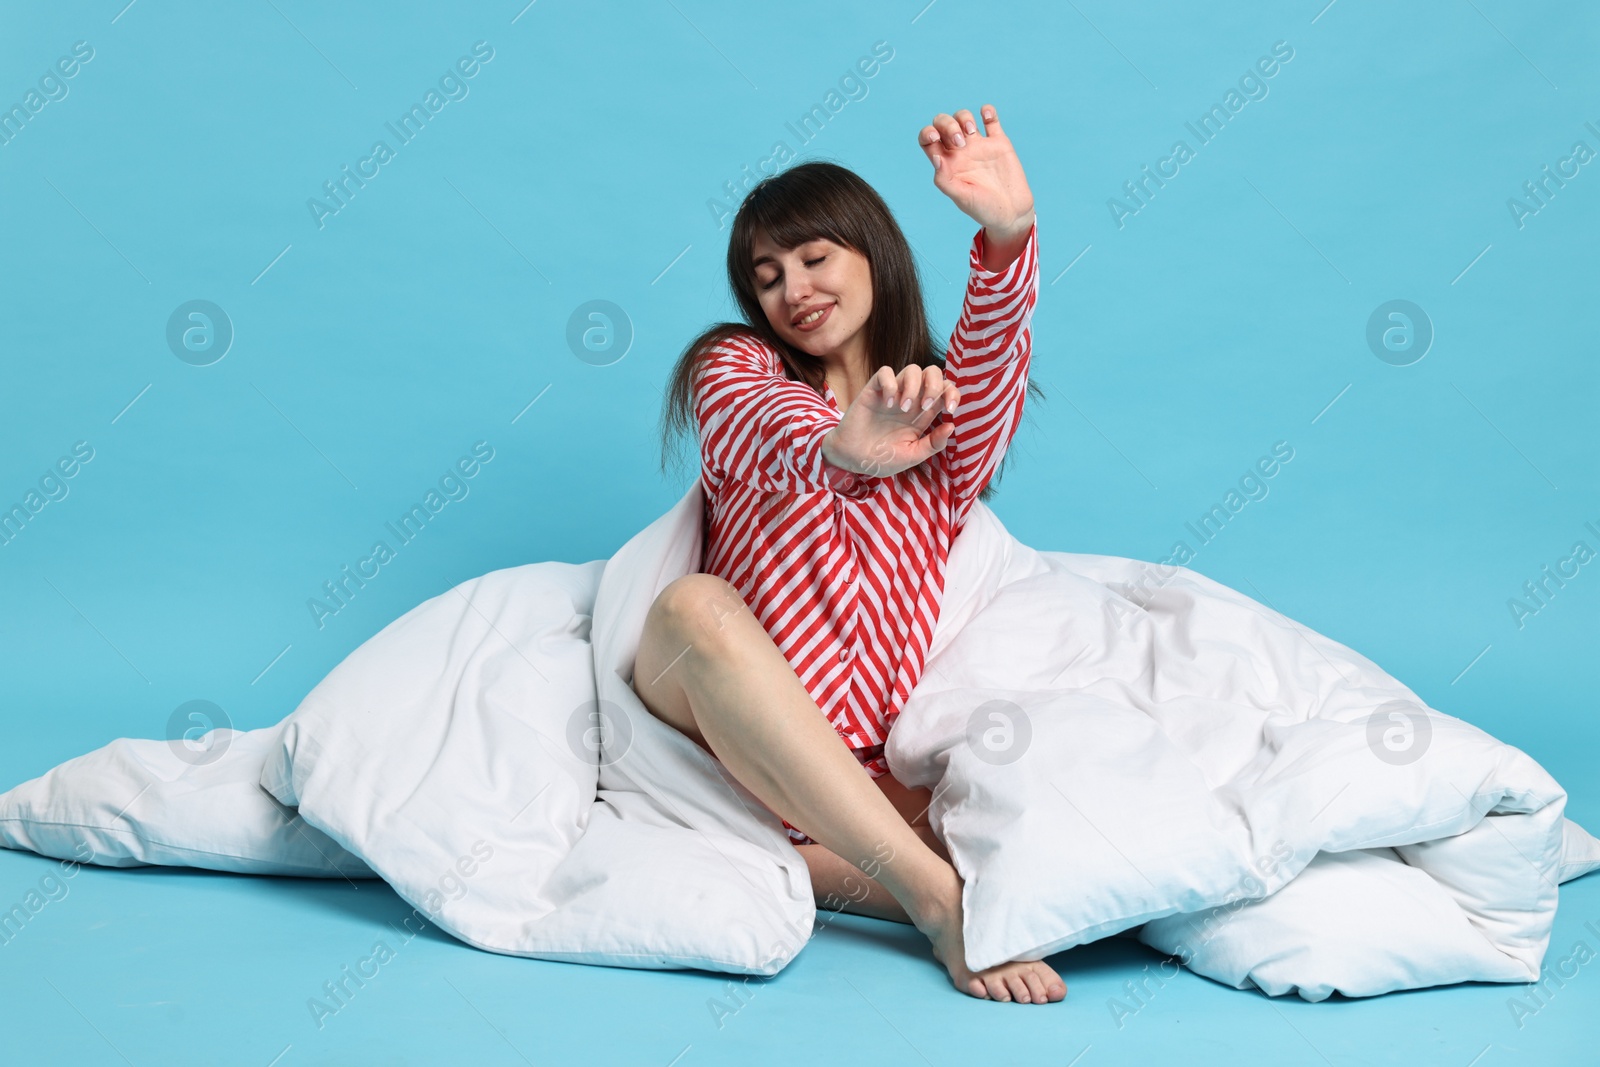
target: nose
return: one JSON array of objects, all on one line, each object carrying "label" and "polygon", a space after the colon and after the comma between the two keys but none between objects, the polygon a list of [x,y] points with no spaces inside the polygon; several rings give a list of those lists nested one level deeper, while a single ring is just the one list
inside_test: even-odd
[{"label": "nose", "polygon": [[786,284],[786,299],[788,303],[788,310],[791,315],[802,307],[813,294],[814,289],[803,275],[791,275]]}]

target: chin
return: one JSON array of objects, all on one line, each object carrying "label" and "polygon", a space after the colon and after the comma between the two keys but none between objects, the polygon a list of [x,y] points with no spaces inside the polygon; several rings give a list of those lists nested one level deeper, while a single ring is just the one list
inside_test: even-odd
[{"label": "chin", "polygon": [[782,334],[790,345],[814,357],[819,357],[829,351],[832,347],[826,339],[814,334]]},{"label": "chin", "polygon": [[834,349],[833,343],[828,339],[812,335],[802,339],[797,346],[811,356],[821,358]]}]

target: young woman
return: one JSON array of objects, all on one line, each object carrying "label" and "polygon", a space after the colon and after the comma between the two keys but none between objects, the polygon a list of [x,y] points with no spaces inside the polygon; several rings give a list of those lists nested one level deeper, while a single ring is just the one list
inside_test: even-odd
[{"label": "young woman", "polygon": [[718,324],[688,346],[671,377],[664,428],[667,440],[693,420],[699,433],[707,534],[701,570],[668,584],[647,615],[631,684],[650,712],[701,744],[782,820],[808,865],[818,901],[849,899],[853,911],[916,924],[958,988],[976,997],[1035,1004],[1062,1000],[1066,984],[1043,962],[1015,962],[974,973],[964,964],[961,879],[926,821],[930,791],[906,789],[887,772],[882,742],[920,675],[937,616],[948,552],[974,501],[986,495],[1024,407],[1038,269],[1034,202],[1019,161],[993,107],[984,105],[982,136],[969,110],[939,115],[919,135],[938,189],[982,227],[972,240],[965,302],[946,357],[928,326],[910,247],[881,197],[855,173],[825,161],[797,165],[754,186],[735,217],[726,260],[730,283],[748,322]]}]

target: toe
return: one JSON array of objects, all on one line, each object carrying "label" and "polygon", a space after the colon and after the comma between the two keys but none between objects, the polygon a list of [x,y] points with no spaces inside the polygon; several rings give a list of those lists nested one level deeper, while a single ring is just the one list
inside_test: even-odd
[{"label": "toe", "polygon": [[990,976],[984,980],[991,997],[997,1001],[1007,1002],[1011,1001],[1011,995],[1002,976]]},{"label": "toe", "polygon": [[1034,963],[1034,972],[1043,983],[1047,999],[1054,1002],[1064,999],[1067,993],[1067,988],[1065,983],[1053,969],[1043,962]]},{"label": "toe", "polygon": [[967,983],[967,990],[970,995],[982,999],[989,999],[989,994],[984,982],[980,979],[976,977],[971,977]]},{"label": "toe", "polygon": [[1029,968],[1024,975],[1030,994],[1029,1002],[1046,1003],[1048,998],[1044,980],[1038,972],[1037,968]]},{"label": "toe", "polygon": [[1014,1000],[1020,1003],[1029,1003],[1031,999],[1031,993],[1024,976],[1020,971],[1006,975],[1006,984]]}]

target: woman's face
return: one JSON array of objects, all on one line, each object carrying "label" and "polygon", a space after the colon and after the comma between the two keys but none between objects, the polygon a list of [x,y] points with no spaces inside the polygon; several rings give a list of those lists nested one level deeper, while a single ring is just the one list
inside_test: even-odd
[{"label": "woman's face", "polygon": [[820,358],[839,353],[861,333],[872,309],[872,289],[869,262],[862,254],[822,237],[786,250],[773,243],[764,231],[758,230],[753,237],[752,253],[756,290],[762,307],[775,333],[794,347]]}]

